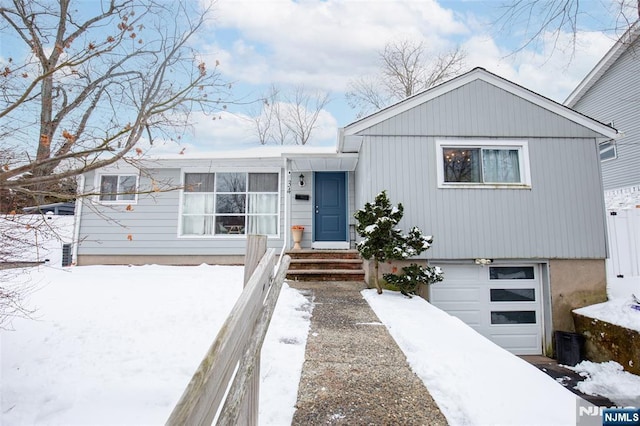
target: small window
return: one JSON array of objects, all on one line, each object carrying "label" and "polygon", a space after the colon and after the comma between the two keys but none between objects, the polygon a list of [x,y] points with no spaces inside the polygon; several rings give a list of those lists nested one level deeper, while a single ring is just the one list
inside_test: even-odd
[{"label": "small window", "polygon": [[526,141],[455,141],[443,140],[437,142],[438,152],[438,167],[440,187],[471,186],[500,186],[529,185],[530,181],[528,173],[528,146]]},{"label": "small window", "polygon": [[600,143],[599,148],[600,156],[600,160],[603,161],[609,160],[617,158],[616,143],[612,140]]},{"label": "small window", "polygon": [[99,200],[107,202],[132,201],[136,201],[137,183],[137,175],[102,175],[100,178],[100,191]]}]

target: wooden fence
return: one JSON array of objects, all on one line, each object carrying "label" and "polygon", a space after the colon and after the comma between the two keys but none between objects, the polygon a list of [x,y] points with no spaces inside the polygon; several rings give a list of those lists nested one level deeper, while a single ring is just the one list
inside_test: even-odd
[{"label": "wooden fence", "polygon": [[621,278],[640,277],[640,209],[629,209],[613,211],[609,211],[607,217],[607,223],[611,264],[614,275]]},{"label": "wooden fence", "polygon": [[[290,261],[288,256],[281,257],[277,271],[275,270],[276,254],[275,249],[269,249],[261,258],[255,254],[255,250],[247,248],[246,265],[250,265],[260,259],[249,279],[247,279],[248,266],[245,270],[245,288],[201,363],[165,425],[210,425],[214,422],[219,425],[257,425],[258,409],[260,370],[260,352]],[[266,240],[249,236],[247,246],[265,252]]]}]

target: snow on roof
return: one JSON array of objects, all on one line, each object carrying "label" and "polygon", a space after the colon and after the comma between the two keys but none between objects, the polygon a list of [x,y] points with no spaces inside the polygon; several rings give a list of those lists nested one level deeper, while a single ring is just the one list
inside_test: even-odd
[{"label": "snow on roof", "polygon": [[291,145],[281,145],[279,146],[263,146],[241,150],[216,151],[188,154],[171,154],[147,157],[150,160],[195,159],[212,159],[273,158],[306,155],[330,155],[338,153],[335,146],[313,146]]}]

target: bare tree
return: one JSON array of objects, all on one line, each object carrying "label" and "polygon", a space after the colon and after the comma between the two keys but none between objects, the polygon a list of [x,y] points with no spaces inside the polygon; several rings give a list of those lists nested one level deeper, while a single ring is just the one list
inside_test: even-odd
[{"label": "bare tree", "polygon": [[437,55],[433,58],[429,58],[427,50],[423,42],[405,39],[387,43],[383,50],[379,52],[380,70],[376,75],[357,77],[349,82],[346,98],[349,105],[354,109],[358,110],[357,117],[363,116],[420,92],[449,79],[460,73],[463,67],[466,54],[460,47]]},{"label": "bare tree", "polygon": [[[524,40],[515,51],[518,52],[526,48],[550,39],[552,43],[552,50],[555,50],[564,34],[569,35],[572,52],[575,51],[577,35],[583,23],[592,20],[596,15],[599,19],[612,15],[612,23],[603,23],[599,30],[613,33],[617,38],[634,24],[640,16],[640,0],[618,0],[611,2],[581,2],[577,0],[515,0],[506,2],[501,6],[502,11],[496,23],[501,31],[510,33],[514,30],[524,33]],[[587,10],[588,7],[599,8],[599,11]]]},{"label": "bare tree", "polygon": [[89,8],[86,2],[44,0],[40,1],[14,0],[0,2],[0,24],[5,44],[12,36],[12,57],[7,58],[0,71],[0,118],[3,122],[0,143],[17,155],[0,165],[0,190],[8,189],[33,195],[37,202],[46,194],[51,183],[108,165],[124,158],[142,138],[170,137],[187,123],[189,112],[197,108],[209,114],[223,108],[224,85],[215,69],[211,71],[189,44],[190,39],[203,27],[208,11],[190,10],[188,2],[136,2],[132,0],[109,0]]},{"label": "bare tree", "polygon": [[[190,44],[191,40],[204,25],[211,10],[197,10],[198,2],[164,1],[104,0],[96,3],[77,0],[0,0],[0,29],[5,47],[0,64],[0,201],[17,195],[38,205],[49,196],[71,197],[93,195],[60,193],[60,184],[68,179],[122,160],[135,164],[144,152],[135,145],[145,137],[151,144],[155,138],[171,138],[189,125],[189,114],[195,109],[211,115],[225,108],[224,100],[230,87],[221,82],[215,65],[211,70]],[[0,216],[0,265],[38,248],[28,239],[21,239],[27,226],[37,233],[49,230],[41,223],[23,223],[20,215]],[[0,322],[8,316],[29,314],[20,304],[26,288],[9,288],[7,270],[0,270]]]},{"label": "bare tree", "polygon": [[273,84],[267,93],[262,96],[262,101],[259,109],[253,109],[250,113],[254,132],[260,143],[264,145],[270,142],[281,145],[288,144],[297,144],[304,145],[308,143],[314,131],[317,127],[317,123],[320,113],[330,101],[330,93],[318,91],[309,91],[303,86],[296,86],[288,94]]},{"label": "bare tree", "polygon": [[307,144],[311,136],[313,131],[316,127],[318,118],[320,113],[329,102],[330,98],[328,93],[319,91],[311,92],[307,91],[303,86],[298,86],[293,91],[293,93],[286,98],[288,105],[284,122],[286,126],[292,133],[296,144],[303,145]]}]

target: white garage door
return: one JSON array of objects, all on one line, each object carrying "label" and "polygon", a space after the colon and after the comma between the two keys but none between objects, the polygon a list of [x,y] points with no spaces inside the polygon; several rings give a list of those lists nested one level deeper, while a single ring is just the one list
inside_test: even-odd
[{"label": "white garage door", "polygon": [[444,281],[431,286],[430,300],[433,305],[459,318],[480,333],[502,347],[516,354],[525,355],[542,354],[542,323],[541,300],[540,269],[538,265],[502,265],[480,266],[474,265],[443,265]]}]

